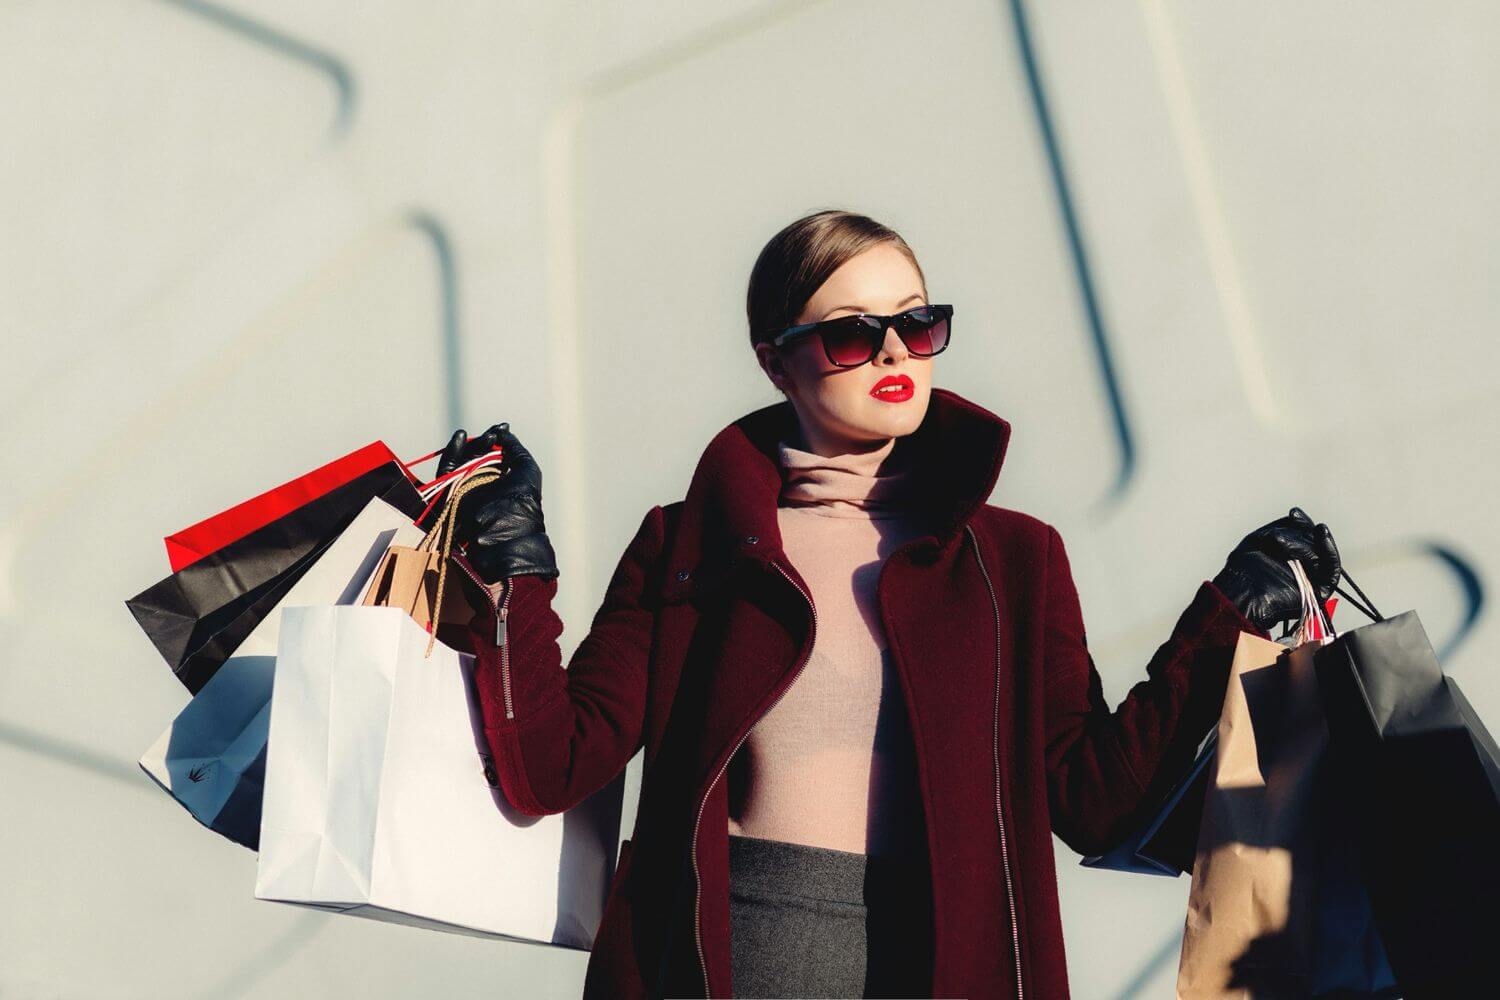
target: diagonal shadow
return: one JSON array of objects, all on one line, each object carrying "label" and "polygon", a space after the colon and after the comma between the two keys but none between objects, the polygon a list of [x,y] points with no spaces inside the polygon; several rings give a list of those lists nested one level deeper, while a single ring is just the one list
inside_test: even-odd
[{"label": "diagonal shadow", "polygon": [[84,746],[43,732],[0,720],[0,741],[22,750],[51,758],[67,765],[89,771],[103,777],[124,783],[133,788],[145,791],[155,787],[132,762],[122,761]]},{"label": "diagonal shadow", "polygon": [[1009,0],[1009,7],[1028,88],[1043,142],[1055,196],[1062,219],[1078,290],[1082,300],[1100,376],[1109,405],[1119,452],[1119,466],[1112,488],[1095,507],[1096,514],[1123,501],[1136,472],[1136,450],[1132,431],[1095,288],[1088,257],[1059,144],[1032,42],[1023,0]]},{"label": "diagonal shadow", "polygon": [[442,311],[441,315],[445,392],[447,403],[444,430],[463,426],[464,407],[461,341],[458,315],[458,274],[452,242],[442,221],[428,211],[415,210],[407,213],[406,222],[430,240],[437,263]]},{"label": "diagonal shadow", "polygon": [[205,0],[160,0],[166,3],[202,17],[249,40],[304,63],[320,71],[330,79],[338,96],[336,113],[329,134],[329,139],[337,139],[348,130],[355,104],[355,86],[352,73],[342,60],[330,53],[245,15]]}]

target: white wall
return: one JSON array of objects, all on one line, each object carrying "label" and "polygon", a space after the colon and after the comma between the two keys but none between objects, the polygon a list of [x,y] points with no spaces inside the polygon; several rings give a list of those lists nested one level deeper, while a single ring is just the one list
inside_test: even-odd
[{"label": "white wall", "polygon": [[[1500,10],[1480,2],[1333,4],[1051,0],[1013,3],[788,2],[319,3],[306,0],[15,0],[0,7],[0,448],[9,472],[0,491],[0,783],[0,995],[20,997],[577,996],[587,956],[310,913],[252,899],[254,855],[198,827],[133,762],[188,699],[122,604],[166,572],[161,536],[376,437],[412,457],[439,446],[452,428],[508,420],[545,469],[549,529],[558,549],[565,652],[576,646],[623,544],[648,506],[680,498],[703,445],[723,424],[777,398],[756,368],[744,336],[744,283],[759,247],[787,221],[824,206],[863,210],[902,232],[920,255],[934,297],[957,305],[955,344],[937,365],[938,380],[1012,420],[1015,437],[993,501],[1056,522],[1068,543],[1096,659],[1113,705],[1135,681],[1186,601],[1244,532],[1298,504],[1333,527],[1354,577],[1387,615],[1414,606],[1481,714],[1500,720],[1494,620],[1481,606],[1500,537],[1489,516],[1497,480],[1496,242]],[[1171,996],[1188,882],[1085,870],[1056,843],[1073,990],[1078,997]]]}]

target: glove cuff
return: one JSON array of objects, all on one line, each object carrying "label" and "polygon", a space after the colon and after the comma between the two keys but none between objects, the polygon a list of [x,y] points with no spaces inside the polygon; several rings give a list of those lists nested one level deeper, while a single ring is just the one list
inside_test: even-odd
[{"label": "glove cuff", "polygon": [[1265,620],[1267,616],[1266,602],[1262,598],[1262,593],[1250,578],[1239,572],[1232,566],[1226,566],[1211,581],[1241,613],[1245,618],[1267,632],[1275,622]]},{"label": "glove cuff", "polygon": [[493,584],[512,576],[530,575],[545,578],[556,578],[560,575],[551,543],[545,533],[535,532],[506,542],[486,544],[481,538],[470,543],[465,552],[466,558],[485,582]]}]

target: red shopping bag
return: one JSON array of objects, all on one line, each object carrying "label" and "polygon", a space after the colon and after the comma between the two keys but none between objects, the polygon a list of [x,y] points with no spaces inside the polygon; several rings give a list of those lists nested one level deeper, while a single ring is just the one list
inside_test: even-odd
[{"label": "red shopping bag", "polygon": [[[177,572],[210,554],[372,470],[388,462],[396,462],[410,473],[408,463],[401,463],[383,442],[376,441],[368,445],[167,537],[165,542],[172,571]],[[420,485],[419,481],[412,477],[413,484]]]}]

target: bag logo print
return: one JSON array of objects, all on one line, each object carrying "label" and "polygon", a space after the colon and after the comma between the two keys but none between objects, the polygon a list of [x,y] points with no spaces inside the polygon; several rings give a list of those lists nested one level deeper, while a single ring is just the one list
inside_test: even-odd
[{"label": "bag logo print", "polygon": [[201,782],[209,776],[209,772],[213,766],[213,762],[197,765],[188,772],[187,776],[189,780],[195,783]]}]

